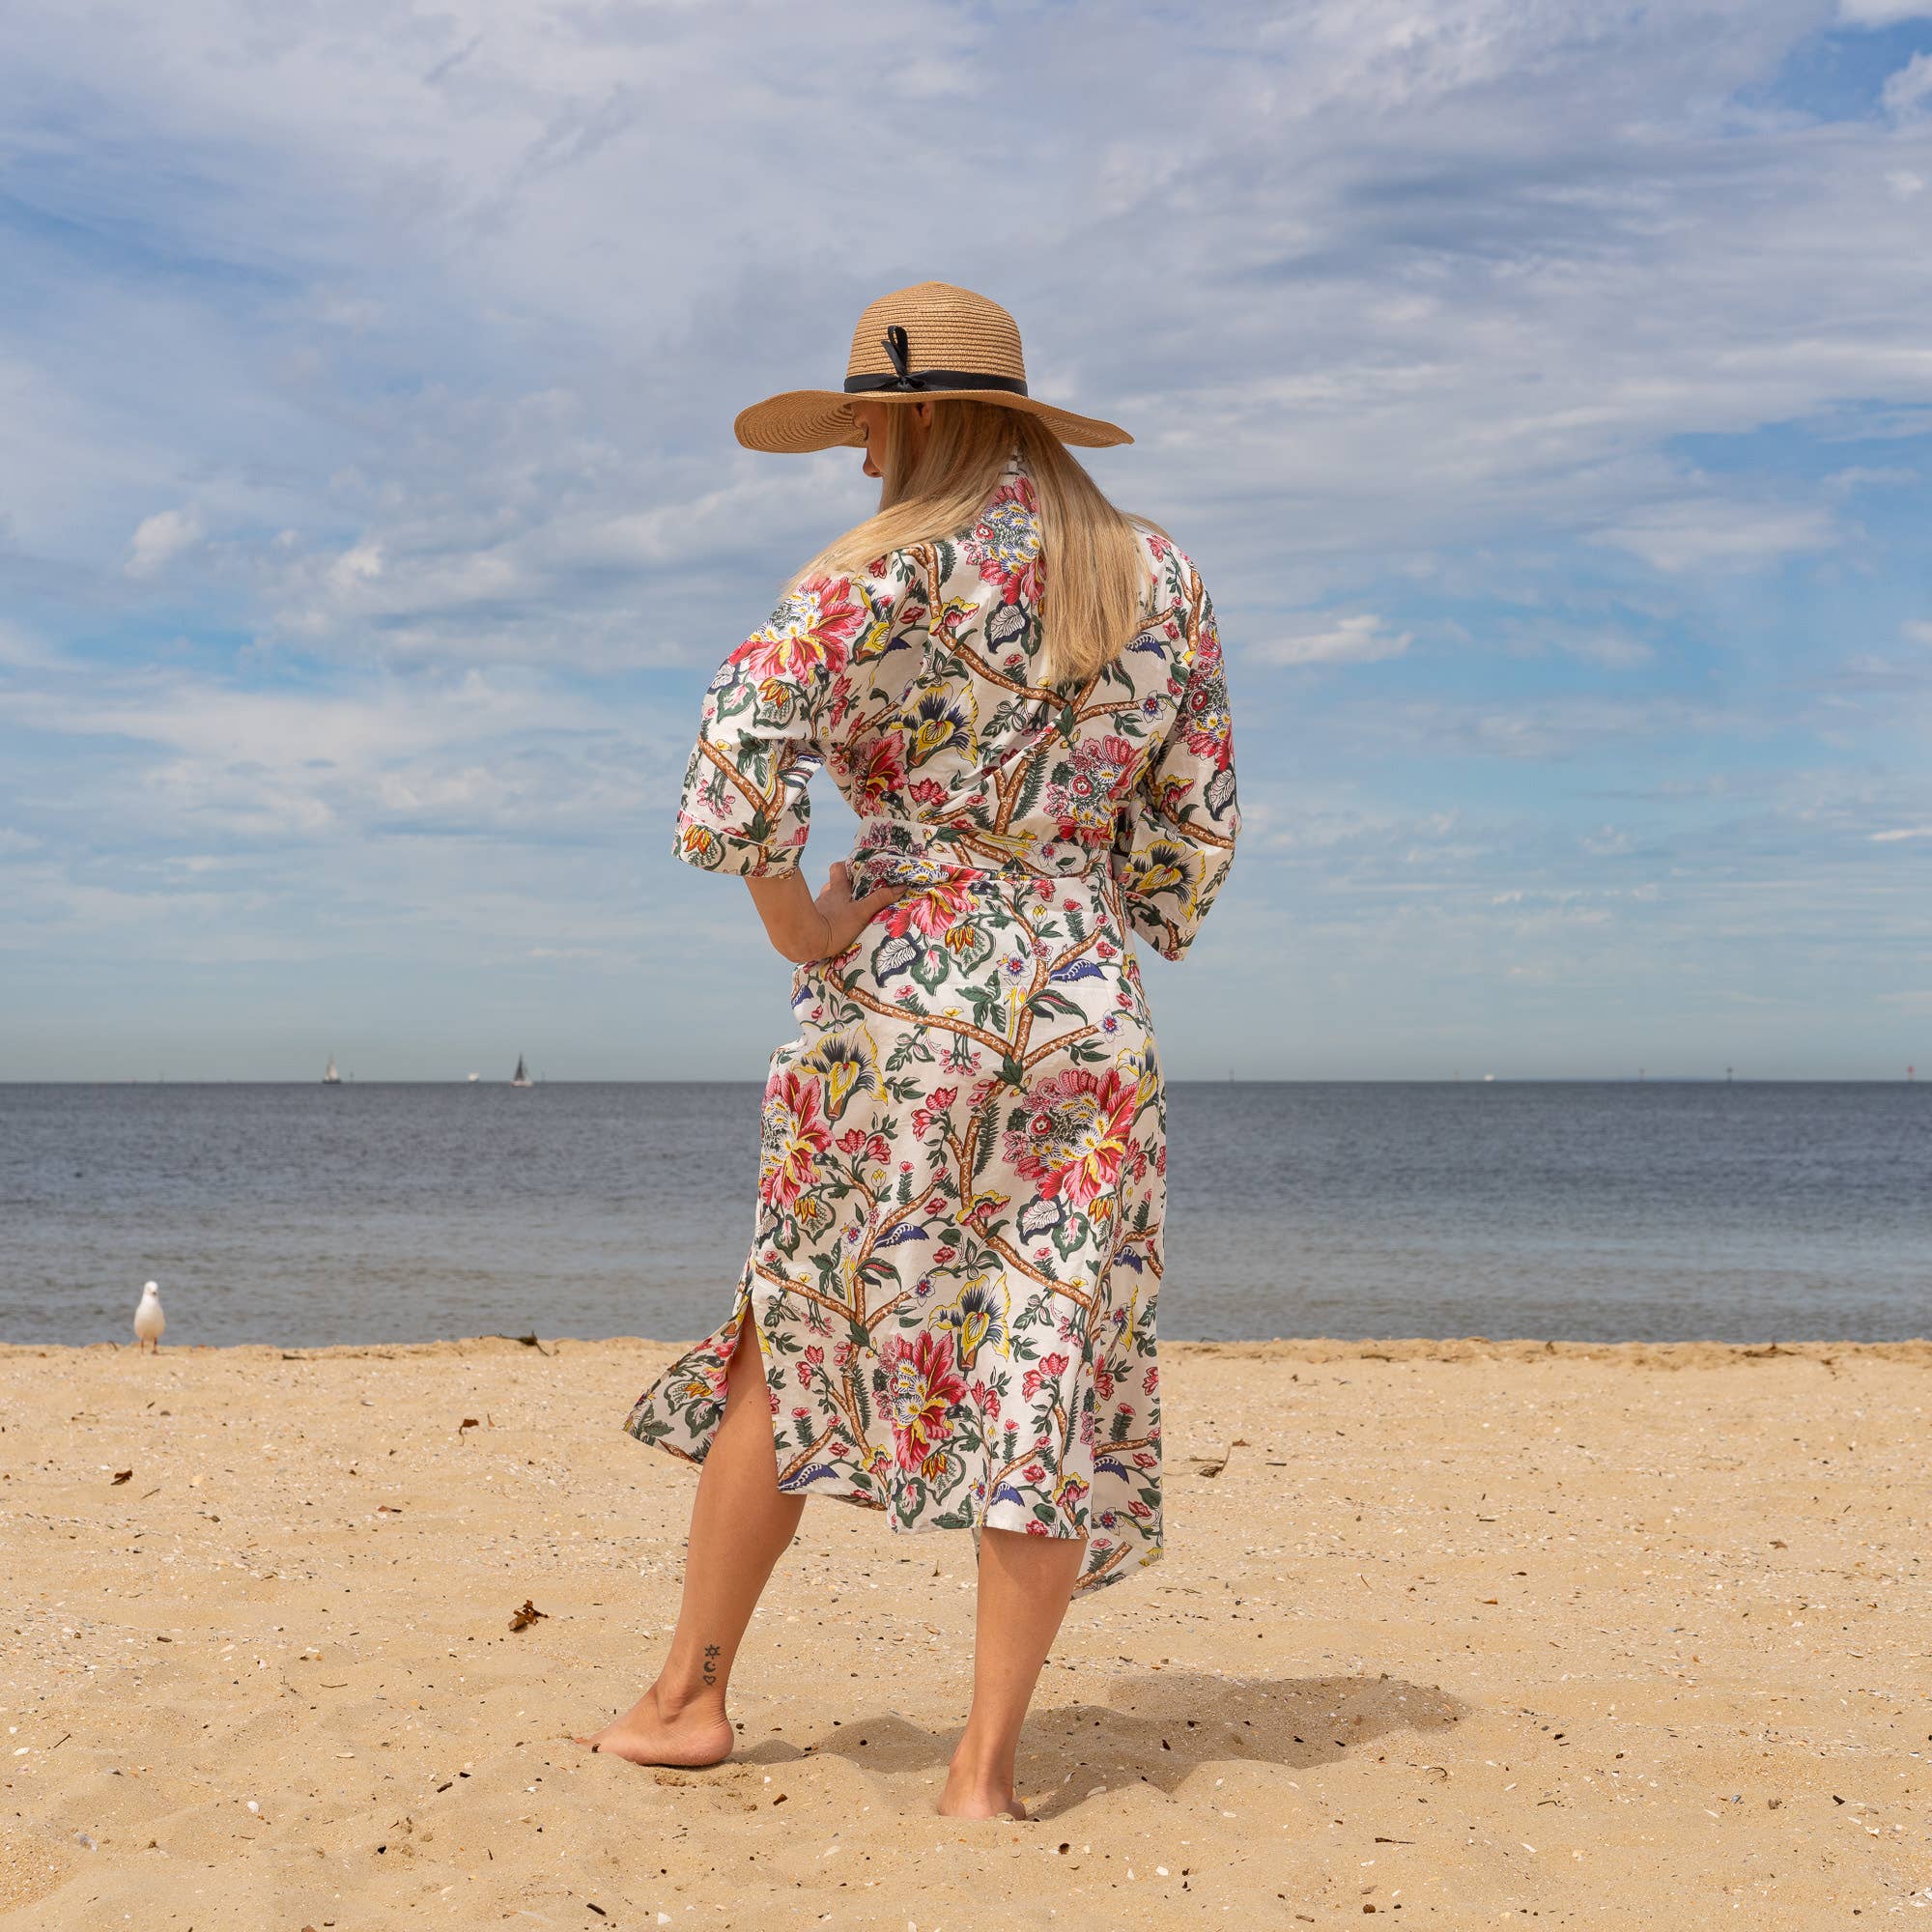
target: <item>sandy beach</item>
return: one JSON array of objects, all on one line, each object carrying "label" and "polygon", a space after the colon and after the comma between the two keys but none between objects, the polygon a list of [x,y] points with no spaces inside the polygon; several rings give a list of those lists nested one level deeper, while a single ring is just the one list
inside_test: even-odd
[{"label": "sandy beach", "polygon": [[709,1772],[655,1772],[587,1755],[568,1742],[639,1690],[672,1618],[693,1471],[620,1433],[628,1403],[672,1350],[649,1341],[489,1341],[326,1350],[0,1348],[1,1928],[458,1926],[957,1928],[1354,1923],[1370,1913],[1450,1927],[1535,1918],[1583,1926],[1836,1927],[1932,1908],[1932,1656],[1926,1451],[1932,1343],[1734,1347],[1429,1342],[1164,1345],[1168,1544],[1160,1564],[1074,1604],[1021,1749],[1029,1823],[943,1821],[930,1811],[968,1695],[974,1551],[964,1533],[895,1535],[870,1511],[815,1501],[745,1644],[735,1692],[739,1753]]}]

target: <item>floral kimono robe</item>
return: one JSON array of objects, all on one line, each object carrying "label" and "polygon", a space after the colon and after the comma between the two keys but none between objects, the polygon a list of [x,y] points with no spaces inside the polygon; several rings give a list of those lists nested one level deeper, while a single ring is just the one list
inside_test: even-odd
[{"label": "floral kimono robe", "polygon": [[1188,948],[1226,875],[1238,827],[1228,693],[1210,599],[1187,555],[1143,528],[1148,577],[1141,627],[1117,660],[1077,689],[1032,682],[1045,582],[1034,486],[1016,448],[974,526],[878,557],[865,573],[804,582],[712,678],[676,813],[675,853],[705,870],[771,876],[799,867],[808,825],[807,779],[823,763],[862,820],[849,865],[855,896],[888,881],[917,882],[839,954],[796,969],[790,995],[801,1032],[773,1054],[764,1097],[756,1234],[727,1320],[653,1381],[627,1417],[630,1434],[699,1463],[723,1413],[728,1361],[747,1316],[762,1340],[780,1488],[882,1509],[895,1529],[994,1528],[1091,1538],[1078,1590],[1115,1580],[1161,1552],[1161,1441],[1155,1335],[1166,1161],[1163,1081],[1130,931],[1173,960]]}]

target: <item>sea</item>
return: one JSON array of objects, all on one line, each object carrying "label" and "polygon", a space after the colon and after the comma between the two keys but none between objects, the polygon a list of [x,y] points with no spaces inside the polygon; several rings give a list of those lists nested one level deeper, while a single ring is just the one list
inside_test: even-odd
[{"label": "sea", "polygon": [[[1932,1090],[1915,1084],[1640,1082],[1170,1083],[1168,1249],[1157,1321],[1165,1339],[1485,1337],[1601,1341],[1886,1341],[1932,1335]],[[0,1342],[126,1343],[143,1281],[160,1282],[171,1345],[266,1343],[289,1348],[486,1335],[697,1337],[724,1320],[753,1235],[761,1088],[755,1083],[490,1084],[0,1084]]]}]

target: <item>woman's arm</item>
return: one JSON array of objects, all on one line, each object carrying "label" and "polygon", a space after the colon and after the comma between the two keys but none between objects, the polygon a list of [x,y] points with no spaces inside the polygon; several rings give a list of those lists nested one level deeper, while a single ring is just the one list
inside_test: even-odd
[{"label": "woman's arm", "polygon": [[801,871],[796,869],[775,876],[744,875],[771,943],[782,956],[797,963],[808,963],[844,952],[880,909],[916,887],[905,884],[888,884],[858,899],[851,896],[846,864],[838,861],[832,866],[826,886],[814,900]]}]

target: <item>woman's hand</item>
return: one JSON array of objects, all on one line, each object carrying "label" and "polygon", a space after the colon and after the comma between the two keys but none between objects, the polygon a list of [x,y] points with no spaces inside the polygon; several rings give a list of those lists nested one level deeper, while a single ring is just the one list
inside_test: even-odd
[{"label": "woman's hand", "polygon": [[883,907],[919,887],[897,883],[879,888],[859,899],[852,896],[846,864],[834,862],[825,887],[814,899],[800,871],[774,878],[746,875],[746,881],[772,943],[781,955],[796,963],[807,963],[843,952]]}]

